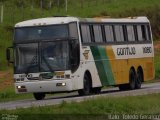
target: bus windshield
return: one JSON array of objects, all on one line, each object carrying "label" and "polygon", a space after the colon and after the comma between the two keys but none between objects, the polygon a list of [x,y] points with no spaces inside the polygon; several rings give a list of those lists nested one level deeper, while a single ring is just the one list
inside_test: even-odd
[{"label": "bus windshield", "polygon": [[51,25],[49,26],[39,26],[27,27],[15,28],[14,41],[17,42],[23,41],[28,40],[26,41],[33,40],[41,40],[41,39],[45,40],[53,38],[59,38],[68,37],[68,25]]},{"label": "bus windshield", "polygon": [[15,48],[15,64],[14,69],[15,67],[15,73],[27,73],[46,72],[52,72],[56,70],[64,70],[69,69],[69,48],[68,41],[54,41],[50,42],[42,42],[38,43],[22,44],[17,44]]}]

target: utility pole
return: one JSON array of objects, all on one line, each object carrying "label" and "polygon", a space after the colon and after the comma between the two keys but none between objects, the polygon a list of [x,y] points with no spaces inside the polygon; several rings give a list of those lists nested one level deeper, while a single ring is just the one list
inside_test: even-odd
[{"label": "utility pole", "polygon": [[58,13],[60,10],[60,1],[58,0],[57,3],[58,9]]},{"label": "utility pole", "polygon": [[66,8],[66,14],[68,10],[68,0],[65,0],[65,5],[66,3],[65,7],[66,5],[65,10]]},{"label": "utility pole", "polygon": [[52,2],[54,2],[50,0],[49,3],[49,7],[51,10],[52,6]]},{"label": "utility pole", "polygon": [[32,11],[34,7],[33,4],[33,0],[31,0],[31,9]]},{"label": "utility pole", "polygon": [[81,0],[81,8],[83,8],[83,0]]},{"label": "utility pole", "polygon": [[43,0],[41,0],[40,2],[40,6],[42,10],[43,8]]},{"label": "utility pole", "polygon": [[1,8],[1,23],[3,23],[3,19],[4,7],[2,3]]}]

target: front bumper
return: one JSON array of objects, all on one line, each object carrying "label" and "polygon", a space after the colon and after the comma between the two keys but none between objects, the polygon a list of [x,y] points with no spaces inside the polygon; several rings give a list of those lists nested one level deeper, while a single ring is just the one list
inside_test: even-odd
[{"label": "front bumper", "polygon": [[72,85],[71,79],[67,79],[63,80],[59,80],[45,81],[39,81],[23,82],[16,82],[15,85],[15,89],[16,93],[31,93],[46,92],[64,92],[71,91],[73,90]]}]

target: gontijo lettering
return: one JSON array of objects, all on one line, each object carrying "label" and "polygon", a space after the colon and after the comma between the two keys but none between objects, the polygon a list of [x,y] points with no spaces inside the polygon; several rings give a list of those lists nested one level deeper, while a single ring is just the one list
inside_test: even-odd
[{"label": "gontijo lettering", "polygon": [[117,53],[118,57],[120,55],[135,55],[136,54],[136,50],[135,47],[125,47],[123,48],[117,48]]}]

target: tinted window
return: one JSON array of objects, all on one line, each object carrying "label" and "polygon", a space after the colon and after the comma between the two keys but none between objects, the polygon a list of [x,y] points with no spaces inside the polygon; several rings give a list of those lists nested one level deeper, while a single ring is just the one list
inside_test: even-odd
[{"label": "tinted window", "polygon": [[149,41],[149,32],[147,26],[145,25],[144,27],[146,35],[146,40]]},{"label": "tinted window", "polygon": [[123,27],[120,25],[116,25],[114,26],[115,30],[116,41],[119,42],[124,41]]},{"label": "tinted window", "polygon": [[88,25],[81,25],[81,29],[82,39],[83,43],[90,43],[91,41],[91,39],[89,27]]},{"label": "tinted window", "polygon": [[114,40],[113,33],[113,29],[112,25],[106,25],[105,27],[105,31],[106,41],[109,42],[113,42]]},{"label": "tinted window", "polygon": [[102,36],[102,32],[101,27],[100,25],[93,25],[94,35],[95,42],[103,42]]},{"label": "tinted window", "polygon": [[142,33],[141,26],[139,25],[137,25],[137,29],[138,41],[143,41]]},{"label": "tinted window", "polygon": [[42,26],[30,27],[16,28],[15,31],[15,41],[33,40],[37,40],[41,39],[46,40],[46,39],[59,38],[68,37],[68,26],[66,25],[55,25],[53,26]]},{"label": "tinted window", "polygon": [[75,23],[70,23],[69,26],[70,37],[74,37],[74,38],[78,39],[78,35],[77,24]]},{"label": "tinted window", "polygon": [[142,38],[143,40],[147,40],[147,36],[146,29],[145,25],[141,25],[142,34]]},{"label": "tinted window", "polygon": [[150,33],[150,29],[148,25],[137,25],[138,41],[150,41],[151,39],[151,38],[150,35],[151,37]]},{"label": "tinted window", "polygon": [[148,40],[151,40],[151,34],[150,27],[151,26],[147,25],[148,36]]},{"label": "tinted window", "polygon": [[135,38],[134,29],[132,25],[127,25],[127,29],[128,41],[135,41]]}]

